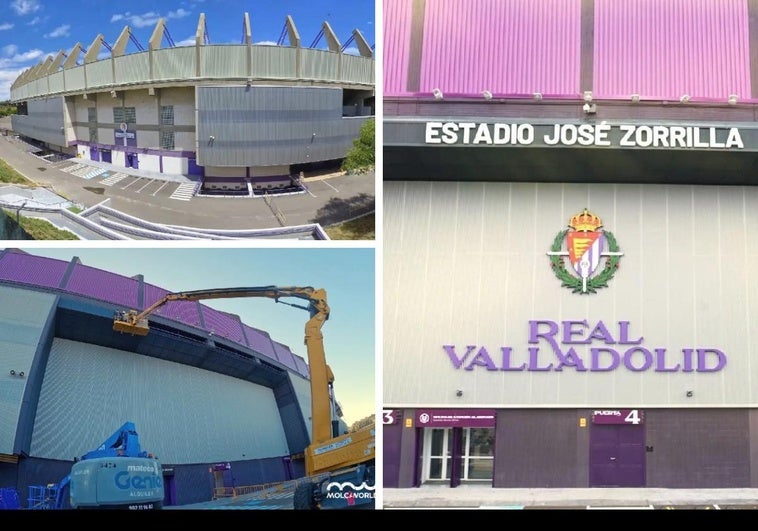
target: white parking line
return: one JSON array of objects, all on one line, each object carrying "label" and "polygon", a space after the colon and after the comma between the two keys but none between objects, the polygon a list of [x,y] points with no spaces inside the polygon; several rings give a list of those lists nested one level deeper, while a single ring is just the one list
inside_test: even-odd
[{"label": "white parking line", "polygon": [[330,184],[325,180],[324,179],[323,183],[330,187],[337,192],[339,192],[339,190]]},{"label": "white parking line", "polygon": [[130,183],[120,189],[124,190],[134,184],[142,180],[144,178],[140,177]]},{"label": "white parking line", "polygon": [[168,181],[164,181],[163,185],[162,185],[152,194],[150,195],[154,196],[161,190],[170,182]]},{"label": "white parking line", "polygon": [[146,184],[136,191],[136,193],[139,193],[145,188],[154,182],[153,180],[148,180],[148,182]]}]

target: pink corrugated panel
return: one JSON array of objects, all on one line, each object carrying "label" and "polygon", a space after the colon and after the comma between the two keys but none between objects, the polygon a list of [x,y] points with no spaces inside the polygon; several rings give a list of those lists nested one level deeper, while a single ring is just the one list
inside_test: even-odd
[{"label": "pink corrugated panel", "polygon": [[627,98],[632,94],[640,94],[643,99],[678,99],[686,93],[694,98],[714,98],[726,100],[731,93],[746,99],[751,95],[750,84],[748,17],[747,0],[595,0],[594,96],[601,98]]},{"label": "pink corrugated panel", "polygon": [[412,0],[384,0],[383,5],[383,65],[384,95],[402,95],[407,93],[407,74],[409,55],[412,4]]},{"label": "pink corrugated panel", "polygon": [[581,0],[426,0],[420,92],[430,92],[436,87],[447,93],[479,95],[484,89],[496,94],[531,94],[535,92],[557,95],[575,95],[579,93],[581,40]]}]

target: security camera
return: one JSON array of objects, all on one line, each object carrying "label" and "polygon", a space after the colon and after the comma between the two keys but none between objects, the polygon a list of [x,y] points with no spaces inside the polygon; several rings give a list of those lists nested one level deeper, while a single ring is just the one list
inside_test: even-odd
[{"label": "security camera", "polygon": [[482,96],[487,100],[491,100],[493,98],[493,94],[490,91],[486,90],[482,92]]},{"label": "security camera", "polygon": [[596,111],[596,106],[595,104],[585,103],[583,106],[583,110],[585,114],[594,114]]},{"label": "security camera", "polygon": [[438,100],[442,100],[444,96],[443,95],[442,91],[438,88],[434,88],[432,92],[435,99]]}]

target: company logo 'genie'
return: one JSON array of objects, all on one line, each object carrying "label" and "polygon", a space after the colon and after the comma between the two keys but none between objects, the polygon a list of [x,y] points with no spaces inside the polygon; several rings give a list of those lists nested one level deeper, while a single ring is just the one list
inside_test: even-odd
[{"label": "company logo 'genie'", "polygon": [[127,471],[121,471],[115,475],[115,485],[120,489],[124,490],[131,489],[142,490],[159,488],[163,488],[162,478],[158,475],[133,476]]}]

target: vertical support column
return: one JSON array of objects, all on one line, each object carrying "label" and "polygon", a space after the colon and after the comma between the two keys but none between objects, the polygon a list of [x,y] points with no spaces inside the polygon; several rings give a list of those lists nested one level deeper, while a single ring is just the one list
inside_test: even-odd
[{"label": "vertical support column", "polygon": [[411,93],[420,92],[420,81],[421,65],[423,57],[423,38],[424,30],[425,0],[413,0],[412,7],[412,13],[407,80],[406,90]]},{"label": "vertical support column", "polygon": [[594,0],[582,0],[581,5],[581,39],[580,72],[580,93],[593,90],[594,78]]},{"label": "vertical support column", "polygon": [[748,21],[749,43],[750,64],[749,62],[750,73],[751,93],[748,98],[755,98],[755,95],[758,94],[758,0],[748,0]]}]

